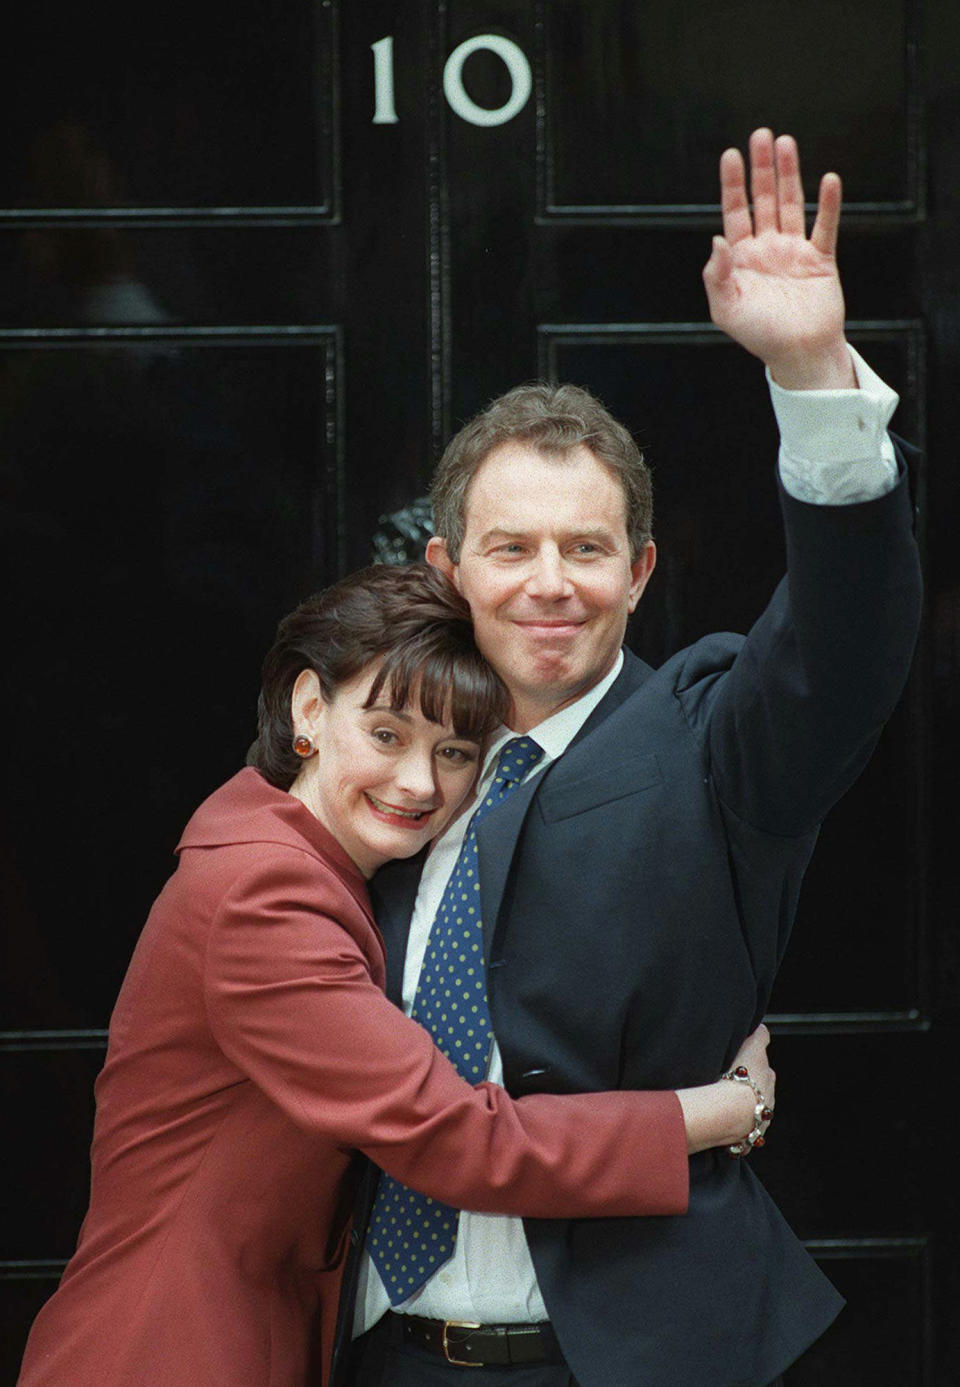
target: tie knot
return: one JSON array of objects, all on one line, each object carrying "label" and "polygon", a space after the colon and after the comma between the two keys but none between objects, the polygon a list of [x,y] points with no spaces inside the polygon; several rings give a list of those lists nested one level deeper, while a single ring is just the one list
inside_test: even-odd
[{"label": "tie knot", "polygon": [[504,780],[514,783],[520,782],[526,774],[543,756],[543,749],[529,735],[510,739],[500,753],[496,775]]}]

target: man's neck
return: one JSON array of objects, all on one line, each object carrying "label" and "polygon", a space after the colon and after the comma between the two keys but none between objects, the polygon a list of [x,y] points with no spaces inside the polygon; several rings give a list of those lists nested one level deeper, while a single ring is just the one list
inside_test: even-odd
[{"label": "man's neck", "polygon": [[596,701],[605,694],[609,686],[622,667],[622,652],[618,652],[615,661],[606,673],[585,687],[576,689],[565,696],[551,701],[540,700],[522,695],[513,695],[513,704],[504,724],[515,734],[532,733],[536,727],[563,710],[569,708],[594,693],[601,685],[605,685]]},{"label": "man's neck", "polygon": [[515,700],[504,724],[515,734],[530,733],[539,725],[559,712],[575,703],[589,692],[587,688],[568,698],[551,704],[543,704],[522,700]]}]

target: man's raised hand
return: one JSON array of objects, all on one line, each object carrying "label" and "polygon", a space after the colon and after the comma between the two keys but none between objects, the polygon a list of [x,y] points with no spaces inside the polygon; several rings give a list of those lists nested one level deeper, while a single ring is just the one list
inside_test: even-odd
[{"label": "man's raised hand", "polygon": [[737,342],[765,362],[777,383],[788,389],[856,388],[857,382],[844,336],[844,303],[835,257],[841,202],[841,184],[838,174],[828,172],[821,181],[816,220],[809,239],[805,234],[804,201],[796,142],[791,136],[774,137],[770,129],[758,129],[750,137],[750,200],[743,159],[738,149],[726,149],[720,159],[720,174],[723,235],[714,238],[712,254],[702,273],[713,322]]}]

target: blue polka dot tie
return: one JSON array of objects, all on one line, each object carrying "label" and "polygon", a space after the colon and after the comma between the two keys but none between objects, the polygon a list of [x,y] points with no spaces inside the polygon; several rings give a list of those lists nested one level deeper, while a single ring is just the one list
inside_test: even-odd
[{"label": "blue polka dot tie", "polygon": [[[473,1084],[485,1079],[493,1038],[485,981],[476,828],[481,819],[511,793],[544,753],[531,737],[518,737],[507,742],[500,754],[496,773],[486,795],[471,818],[457,862],[445,888],[428,940],[411,1015],[429,1031],[439,1049],[451,1060],[461,1075]],[[386,1174],[382,1174],[370,1222],[367,1247],[393,1304],[399,1305],[420,1288],[454,1253],[460,1211],[412,1190]]]}]

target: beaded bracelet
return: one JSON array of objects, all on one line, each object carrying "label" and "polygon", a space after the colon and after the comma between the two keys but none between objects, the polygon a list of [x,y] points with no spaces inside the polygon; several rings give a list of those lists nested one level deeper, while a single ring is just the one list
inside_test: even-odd
[{"label": "beaded bracelet", "polygon": [[764,1096],[758,1086],[751,1078],[746,1067],[741,1065],[734,1070],[723,1073],[721,1079],[747,1084],[752,1090],[757,1100],[754,1109],[754,1124],[752,1130],[740,1141],[728,1147],[729,1154],[733,1157],[747,1156],[756,1147],[761,1147],[765,1144],[764,1131],[764,1124],[769,1124],[773,1117],[773,1110],[768,1107]]}]

